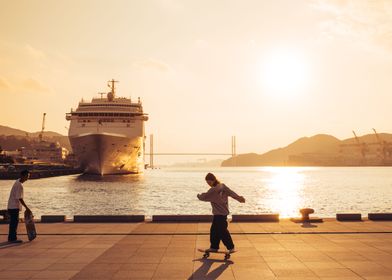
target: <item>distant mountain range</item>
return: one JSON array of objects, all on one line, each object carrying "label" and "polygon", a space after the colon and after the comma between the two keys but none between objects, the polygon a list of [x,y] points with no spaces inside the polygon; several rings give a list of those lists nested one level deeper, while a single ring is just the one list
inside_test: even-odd
[{"label": "distant mountain range", "polygon": [[[23,146],[29,146],[29,143],[33,141],[37,141],[40,131],[36,132],[29,132],[22,130],[0,125],[0,146],[5,150],[14,150]],[[45,141],[52,142],[59,142],[61,145],[69,150],[72,150],[69,142],[68,137],[56,132],[48,131],[44,131],[43,138]]]},{"label": "distant mountain range", "polygon": [[[38,136],[40,133],[40,131],[36,132],[29,132],[18,129],[13,128],[6,126],[4,126],[0,125],[0,135],[9,136],[11,135],[16,136],[23,136],[38,137]],[[44,136],[51,137],[58,137],[65,136],[61,134],[56,132],[49,131],[45,131],[44,134]]]},{"label": "distant mountain range", "polygon": [[[331,158],[334,156],[338,157],[341,144],[353,144],[357,143],[354,137],[342,140],[330,135],[323,134],[319,134],[311,137],[304,137],[299,139],[285,147],[272,150],[263,154],[250,153],[237,155],[236,157],[232,157],[222,162],[222,166],[283,166],[289,164],[289,157],[291,156],[307,154],[315,154]],[[377,143],[378,141],[375,134],[369,134],[357,138],[362,143]],[[382,141],[392,142],[392,134],[384,133],[380,133],[379,136]]]}]

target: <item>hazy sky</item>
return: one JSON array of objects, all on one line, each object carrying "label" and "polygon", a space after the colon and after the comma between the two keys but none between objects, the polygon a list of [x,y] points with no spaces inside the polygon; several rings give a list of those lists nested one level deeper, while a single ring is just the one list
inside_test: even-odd
[{"label": "hazy sky", "polygon": [[210,0],[180,1],[159,0],[121,1],[76,0],[58,1],[16,1],[0,0],[0,93],[1,101],[0,124],[31,131],[39,131],[43,112],[47,113],[47,129],[67,134],[65,113],[76,107],[81,98],[90,99],[99,92],[107,91],[106,81],[113,78],[119,80],[118,95],[123,96],[141,97],[150,119],[146,124],[147,135],[154,132],[157,152],[230,152],[230,136],[237,135],[238,152],[262,152],[287,144],[300,137],[323,133],[331,134],[341,138],[351,137],[351,131],[356,130],[358,134],[370,133],[373,127],[382,132],[392,132],[392,1],[290,1],[227,1]]}]

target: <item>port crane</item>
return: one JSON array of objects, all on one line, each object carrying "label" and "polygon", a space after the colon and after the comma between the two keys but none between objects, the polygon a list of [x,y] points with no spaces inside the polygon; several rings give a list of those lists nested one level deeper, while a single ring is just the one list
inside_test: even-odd
[{"label": "port crane", "polygon": [[42,126],[41,132],[39,134],[39,138],[40,142],[43,142],[43,135],[45,127],[45,123],[46,113],[43,113]]},{"label": "port crane", "polygon": [[377,140],[381,147],[381,156],[384,163],[385,163],[385,162],[387,158],[388,151],[387,146],[387,142],[382,140],[380,136],[374,128],[373,129],[373,130],[377,139]]},{"label": "port crane", "polygon": [[364,161],[366,161],[366,158],[367,146],[365,142],[361,143],[361,142],[355,132],[356,131],[352,131],[353,133],[358,146],[360,149],[361,154]]}]

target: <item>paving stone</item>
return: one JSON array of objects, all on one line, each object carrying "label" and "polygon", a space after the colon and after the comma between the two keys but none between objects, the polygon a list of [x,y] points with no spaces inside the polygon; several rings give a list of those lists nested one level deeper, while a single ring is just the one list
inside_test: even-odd
[{"label": "paving stone", "polygon": [[20,271],[12,270],[5,270],[0,272],[0,279],[29,279],[38,273],[40,272],[35,270],[36,271],[18,270]]},{"label": "paving stone", "polygon": [[38,279],[36,278],[43,279],[47,279],[66,280],[71,279],[74,275],[78,273],[78,270],[73,270],[69,271],[65,270],[59,270],[53,271],[49,270],[45,270],[36,274],[31,278],[34,279]]},{"label": "paving stone", "polygon": [[153,276],[155,271],[153,270],[137,270],[133,271],[129,270],[120,270],[116,272],[111,279],[151,279]]}]

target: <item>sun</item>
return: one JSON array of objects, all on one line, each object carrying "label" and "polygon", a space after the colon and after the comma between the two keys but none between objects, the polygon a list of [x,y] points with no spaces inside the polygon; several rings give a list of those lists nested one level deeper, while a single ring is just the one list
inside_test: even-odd
[{"label": "sun", "polygon": [[310,72],[306,57],[300,52],[292,50],[275,50],[265,55],[261,63],[261,84],[265,91],[274,94],[289,94],[301,92],[305,89],[310,82]]}]

